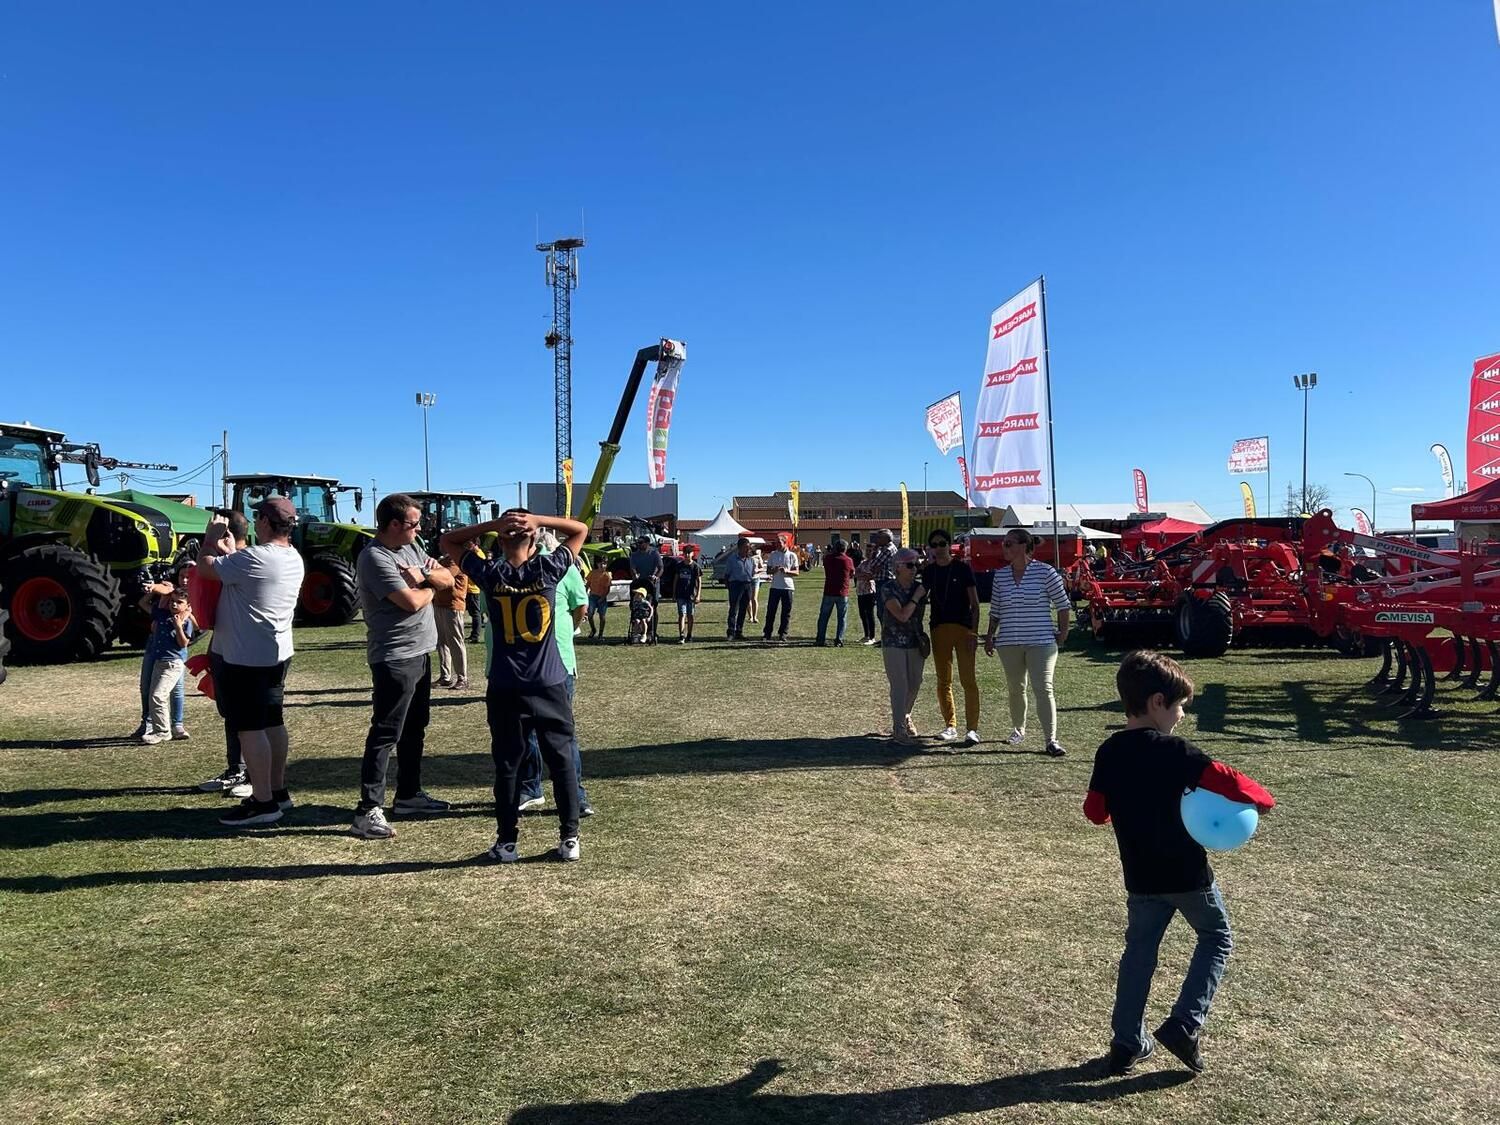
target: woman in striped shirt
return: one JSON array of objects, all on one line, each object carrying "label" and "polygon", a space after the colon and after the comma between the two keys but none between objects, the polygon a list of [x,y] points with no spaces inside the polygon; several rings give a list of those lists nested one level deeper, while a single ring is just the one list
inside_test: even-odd
[{"label": "woman in striped shirt", "polygon": [[1029,678],[1045,740],[1045,754],[1059,758],[1066,753],[1056,737],[1056,707],[1053,689],[1053,675],[1059,648],[1066,642],[1070,621],[1070,606],[1060,573],[1054,567],[1031,558],[1037,541],[1025,529],[1009,530],[1001,544],[1007,565],[994,571],[988,631],[985,640],[985,652],[993,656],[998,650],[1008,685],[1013,729],[1007,744],[1018,745],[1024,741],[1027,716],[1026,687]]}]

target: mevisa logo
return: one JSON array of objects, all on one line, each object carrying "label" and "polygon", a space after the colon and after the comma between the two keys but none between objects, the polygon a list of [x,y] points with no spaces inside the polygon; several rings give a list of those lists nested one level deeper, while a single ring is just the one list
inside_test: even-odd
[{"label": "mevisa logo", "polygon": [[1037,314],[1037,304],[1033,302],[1014,313],[1002,321],[994,325],[992,339],[1000,339],[1022,325],[1035,318]]},{"label": "mevisa logo", "polygon": [[1037,374],[1039,368],[1038,357],[1029,357],[1021,360],[1011,368],[990,373],[985,376],[985,386],[990,387],[1010,384],[1022,376]]},{"label": "mevisa logo", "polygon": [[978,438],[998,438],[1012,432],[1040,430],[1039,412],[1032,413],[1012,415],[999,422],[982,422],[979,427]]}]

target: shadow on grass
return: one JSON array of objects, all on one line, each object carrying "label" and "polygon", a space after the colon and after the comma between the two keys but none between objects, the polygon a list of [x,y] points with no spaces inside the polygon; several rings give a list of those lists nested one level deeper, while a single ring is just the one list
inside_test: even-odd
[{"label": "shadow on grass", "polygon": [[780,1060],[763,1060],[741,1079],[720,1085],[641,1093],[622,1103],[599,1102],[526,1106],[511,1115],[508,1125],[665,1125],[669,1123],[712,1123],[716,1125],[747,1125],[760,1122],[863,1125],[872,1121],[894,1125],[920,1125],[960,1114],[974,1114],[1028,1104],[1104,1102],[1135,1094],[1167,1089],[1191,1081],[1192,1075],[1182,1071],[1157,1071],[1104,1082],[1102,1058],[1078,1065],[1010,1075],[974,1084],[940,1083],[870,1092],[793,1094],[760,1093],[763,1088],[787,1069]]},{"label": "shadow on grass", "polygon": [[[248,881],[277,881],[356,876],[372,876],[420,873],[478,866],[496,866],[482,854],[451,860],[374,863],[350,863],[292,864],[272,866],[232,866],[155,870],[97,872],[66,876],[42,875],[0,878],[0,891],[37,894],[122,885],[225,883]],[[522,860],[542,862],[550,857],[536,856]]]}]

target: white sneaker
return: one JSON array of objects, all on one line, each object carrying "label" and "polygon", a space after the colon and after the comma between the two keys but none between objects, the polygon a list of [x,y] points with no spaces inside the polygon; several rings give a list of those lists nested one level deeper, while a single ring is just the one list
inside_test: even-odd
[{"label": "white sneaker", "polygon": [[966,734],[963,740],[965,744],[970,746],[979,744],[982,740],[980,735],[977,731],[971,729]]},{"label": "white sneaker", "polygon": [[580,860],[580,843],[577,837],[562,839],[557,849],[557,859],[566,862],[574,862]]},{"label": "white sneaker", "polygon": [[489,859],[505,864],[518,862],[519,857],[516,843],[501,843],[498,838],[486,854]]},{"label": "white sneaker", "polygon": [[233,798],[240,799],[252,796],[253,792],[253,785],[247,780],[230,787],[227,791],[228,795]]},{"label": "white sneaker", "polygon": [[147,745],[155,745],[170,741],[171,736],[169,734],[150,731],[140,737],[140,743]]},{"label": "white sneaker", "polygon": [[387,839],[395,837],[396,832],[387,821],[382,808],[376,807],[356,815],[351,828],[352,834],[365,839]]},{"label": "white sneaker", "polygon": [[958,733],[954,726],[948,726],[941,731],[938,736],[941,741],[947,742],[951,742],[958,738]]},{"label": "white sneaker", "polygon": [[523,801],[518,806],[518,812],[525,812],[534,809],[545,807],[545,797],[537,797]]},{"label": "white sneaker", "polygon": [[1025,732],[1018,728],[1013,730],[1006,740],[1006,744],[1014,746],[1023,743],[1025,738]]}]

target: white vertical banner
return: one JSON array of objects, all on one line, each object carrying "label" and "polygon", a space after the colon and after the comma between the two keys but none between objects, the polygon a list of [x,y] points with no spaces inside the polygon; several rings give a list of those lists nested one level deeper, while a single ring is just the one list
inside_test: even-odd
[{"label": "white vertical banner", "polygon": [[666,456],[671,419],[680,373],[685,356],[685,347],[673,341],[663,340],[661,356],[649,390],[647,408],[647,424],[648,484],[653,489],[663,488],[666,483]]},{"label": "white vertical banner", "polygon": [[991,320],[985,371],[979,394],[972,459],[972,480],[975,499],[983,506],[1000,507],[1017,503],[1048,504],[1049,500],[1047,473],[1048,459],[1047,370],[1042,289],[1040,279],[994,311]]},{"label": "white vertical banner", "polygon": [[1369,516],[1361,509],[1356,507],[1351,509],[1355,533],[1368,536],[1375,534]]},{"label": "white vertical banner", "polygon": [[941,454],[945,455],[953,449],[962,446],[963,426],[959,391],[929,406],[926,412],[926,428],[934,440]]}]

